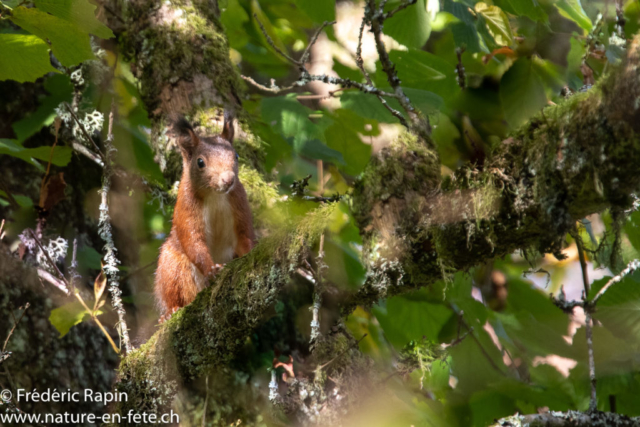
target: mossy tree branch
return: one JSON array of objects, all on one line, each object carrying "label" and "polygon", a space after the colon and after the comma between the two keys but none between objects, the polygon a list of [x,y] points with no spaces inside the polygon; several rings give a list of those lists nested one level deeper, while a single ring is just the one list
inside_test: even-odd
[{"label": "mossy tree branch", "polygon": [[[640,185],[640,114],[636,100],[640,98],[640,51],[637,40],[631,45],[626,62],[586,94],[576,95],[558,107],[550,107],[497,148],[483,170],[466,169],[441,183],[437,153],[418,137],[408,132],[373,159],[355,188],[352,207],[365,241],[364,253],[369,276],[363,288],[344,299],[344,313],[358,304],[369,305],[384,297],[429,284],[455,271],[464,270],[492,258],[503,256],[523,247],[560,255],[561,242],[575,220],[607,208],[620,209],[632,204],[629,196]],[[334,205],[325,205],[281,231],[274,230],[248,255],[229,264],[210,287],[201,292],[194,303],[177,313],[149,342],[122,361],[118,390],[129,392],[129,404],[138,411],[157,410],[169,404],[179,382],[205,374],[213,367],[229,362],[292,276],[322,232]],[[205,0],[176,0],[158,7],[155,1],[137,0],[126,3],[114,0],[111,8],[119,14],[126,30],[120,33],[121,45],[134,66],[134,73],[140,80],[144,101],[155,123],[153,145],[164,161],[164,124],[170,114],[236,103],[237,73],[229,60],[226,40]]]},{"label": "mossy tree branch", "polygon": [[353,205],[358,224],[365,238],[365,252],[369,275],[366,283],[345,305],[347,314],[356,304],[370,305],[382,298],[432,283],[456,271],[464,271],[489,259],[504,256],[518,249],[532,249],[561,257],[562,241],[576,221],[604,209],[622,210],[632,205],[631,194],[638,190],[640,182],[640,107],[637,100],[640,95],[640,38],[636,38],[629,48],[626,61],[587,93],[576,95],[558,106],[548,107],[512,136],[500,144],[482,170],[466,169],[459,171],[451,178],[441,182],[434,153],[416,143],[416,137],[408,135],[373,159],[356,188]]}]

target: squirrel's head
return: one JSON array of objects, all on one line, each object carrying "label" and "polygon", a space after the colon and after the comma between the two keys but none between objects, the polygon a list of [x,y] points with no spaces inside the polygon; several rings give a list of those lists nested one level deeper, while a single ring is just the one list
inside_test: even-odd
[{"label": "squirrel's head", "polygon": [[234,130],[232,117],[225,112],[223,130],[220,135],[212,137],[200,137],[196,134],[191,125],[186,119],[182,118],[176,121],[174,127],[182,153],[184,172],[188,171],[191,183],[195,193],[201,197],[205,197],[213,192],[221,194],[227,193],[233,189],[238,178],[238,156],[233,147]]}]

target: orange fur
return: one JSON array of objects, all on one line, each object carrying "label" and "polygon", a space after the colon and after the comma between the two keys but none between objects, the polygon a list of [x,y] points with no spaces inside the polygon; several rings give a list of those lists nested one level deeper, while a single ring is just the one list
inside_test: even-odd
[{"label": "orange fur", "polygon": [[[245,191],[238,178],[237,161],[231,143],[233,136],[232,128],[225,117],[225,130],[220,137],[200,139],[186,122],[180,123],[183,137],[180,141],[183,158],[183,170],[170,234],[161,248],[155,280],[155,294],[162,311],[164,320],[179,308],[191,303],[197,294],[230,258],[243,256],[253,248],[255,241],[251,212]],[[233,230],[232,240],[228,238],[231,221]],[[229,186],[229,178],[232,174],[235,178]],[[201,159],[204,166],[198,166]]]}]

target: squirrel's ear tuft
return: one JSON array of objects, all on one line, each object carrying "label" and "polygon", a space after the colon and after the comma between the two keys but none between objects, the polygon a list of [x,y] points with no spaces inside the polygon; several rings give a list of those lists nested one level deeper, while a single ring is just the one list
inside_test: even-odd
[{"label": "squirrel's ear tuft", "polygon": [[174,120],[173,130],[176,135],[178,139],[178,142],[182,150],[190,156],[191,156],[194,150],[199,144],[200,142],[198,137],[195,133],[191,124],[184,117],[180,117]]},{"label": "squirrel's ear tuft", "polygon": [[221,132],[221,137],[233,144],[234,134],[234,118],[232,113],[227,109],[224,114],[224,120],[222,134]]}]

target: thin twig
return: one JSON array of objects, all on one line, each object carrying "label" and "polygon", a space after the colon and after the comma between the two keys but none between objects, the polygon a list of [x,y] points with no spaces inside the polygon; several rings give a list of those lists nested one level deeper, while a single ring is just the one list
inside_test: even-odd
[{"label": "thin twig", "polygon": [[89,134],[84,126],[80,121],[73,111],[72,107],[66,102],[64,102],[64,104],[76,123],[79,127],[87,140],[91,142],[99,156],[104,160],[104,157],[100,150],[98,146],[93,139]]},{"label": "thin twig", "polygon": [[[241,76],[244,80],[262,90],[275,94],[290,90],[296,87],[303,86],[312,81],[320,81],[327,84],[339,85],[346,89],[351,88],[356,88],[362,92],[375,95],[387,110],[401,122],[405,127],[409,127],[407,122],[403,115],[398,111],[392,108],[383,97],[396,98],[406,110],[410,103],[404,94],[399,94],[397,88],[395,93],[391,93],[380,90],[374,86],[368,74],[363,67],[361,68],[367,80],[367,85],[348,79],[325,75],[313,75],[308,73],[305,64],[307,62],[311,47],[315,44],[319,35],[326,26],[336,22],[325,22],[312,38],[302,55],[300,60],[295,59],[282,52],[268,35],[263,25],[258,18],[254,15],[264,35],[268,42],[274,49],[277,52],[290,62],[297,66],[301,73],[299,79],[292,84],[284,88],[278,88],[272,81],[272,86],[268,87],[258,83],[250,77],[246,76]],[[359,56],[361,62],[361,51],[362,33],[366,19],[365,16],[362,23],[359,41]]]},{"label": "thin twig", "polygon": [[588,354],[589,372],[591,392],[590,399],[589,411],[597,411],[597,400],[596,385],[597,381],[595,371],[595,365],[593,344],[592,321],[591,314],[592,308],[587,304],[587,300],[589,292],[589,281],[587,271],[587,266],[582,241],[576,228],[574,228],[571,234],[575,241],[578,251],[580,266],[581,266],[584,289],[583,297],[585,317],[585,329]]},{"label": "thin twig", "polygon": [[[116,353],[119,355],[120,351],[119,349],[100,321],[95,314],[86,304],[82,298],[79,292],[75,291],[73,294],[76,298],[83,306],[90,315],[94,321],[104,334],[107,339]],[[50,257],[47,251],[45,251],[42,244],[30,228],[29,230],[30,234],[35,241],[38,246],[44,253],[47,260],[53,267],[56,271],[59,277],[67,288],[67,295],[70,284]],[[38,271],[40,278],[40,272]]]},{"label": "thin twig", "polygon": [[466,49],[463,47],[459,47],[455,49],[458,61],[456,65],[456,79],[459,86],[463,91],[466,87],[466,76],[465,69],[462,62],[462,55]]},{"label": "thin twig", "polygon": [[268,34],[262,22],[258,19],[257,14],[254,13],[254,17],[258,23],[262,32],[266,39],[269,45],[273,47],[275,51],[292,63],[297,65],[303,69],[304,69],[304,63],[291,57],[284,52],[279,48],[277,47],[272,39]]},{"label": "thin twig", "polygon": [[44,177],[42,178],[40,190],[41,199],[47,178],[49,175],[55,148],[57,146],[60,126],[61,124],[61,119],[58,117],[56,117],[54,122],[55,136],[54,144],[52,145],[46,171]]},{"label": "thin twig", "polygon": [[304,65],[308,62],[312,46],[316,43],[319,36],[322,32],[327,26],[336,24],[336,21],[325,21],[316,32],[311,39],[300,58],[299,62]]},{"label": "thin twig", "polygon": [[[487,360],[494,370],[495,370],[502,375],[507,376],[507,374],[497,365],[489,354],[485,349],[482,344],[473,332],[473,327],[471,327],[465,322],[464,318],[464,314],[461,312],[459,315],[459,320],[466,329],[467,329],[468,333],[473,339],[476,343]],[[456,313],[457,311],[453,305],[449,305]]]},{"label": "thin twig", "polygon": [[51,258],[48,252],[44,247],[34,232],[30,229],[28,229],[29,232],[41,251],[42,251],[50,265],[54,268],[59,277],[63,280],[64,284],[66,285],[64,291],[69,296],[69,284],[68,282],[60,270],[57,265]]},{"label": "thin twig", "polygon": [[599,300],[610,287],[614,284],[619,282],[626,276],[631,273],[640,268],[640,261],[636,259],[630,262],[625,269],[620,272],[620,273],[609,280],[600,290],[596,295],[590,303],[595,306]]},{"label": "thin twig", "polygon": [[25,305],[23,310],[20,316],[16,321],[14,317],[14,324],[7,337],[4,342],[3,348],[1,353],[5,353],[9,340],[18,325],[24,316],[27,310],[30,306],[31,305],[27,302]]},{"label": "thin twig", "polygon": [[38,268],[37,271],[39,278],[45,280],[63,292],[67,295],[71,294],[63,282],[55,277],[45,270]]},{"label": "thin twig", "polygon": [[316,280],[314,284],[314,288],[312,310],[311,332],[310,341],[311,343],[315,343],[321,335],[320,329],[319,314],[322,305],[323,283],[324,285],[323,275],[323,271],[326,267],[324,260],[324,248],[325,232],[321,234],[318,253],[316,260],[317,269],[316,267]]},{"label": "thin twig", "polygon": [[272,80],[272,86],[270,87],[261,84],[255,81],[252,77],[241,75],[241,78],[257,88],[261,90],[275,94],[279,94],[283,92],[288,91],[295,88],[299,86],[298,82],[294,82],[294,83],[288,86],[281,88],[273,84]]},{"label": "thin twig", "polygon": [[[399,5],[399,6],[383,15],[383,19],[385,20],[390,18],[397,13],[401,11],[411,5],[415,4],[418,0],[409,0],[405,2]],[[384,3],[381,3],[381,12],[384,7]]]},{"label": "thin twig", "polygon": [[[373,86],[372,80],[368,72],[364,66],[364,61],[362,57],[362,49],[363,33],[367,22],[367,18],[366,13],[362,20],[361,25],[359,30],[358,41],[355,60],[357,66],[360,70],[364,76],[368,85]],[[403,115],[398,111],[391,107],[383,97],[377,94],[378,99],[387,110],[394,116],[398,119],[403,126],[408,127],[408,125]]]},{"label": "thin twig", "polygon": [[93,152],[83,145],[75,141],[73,141],[71,145],[74,150],[85,156],[91,160],[96,163],[101,167],[104,167],[104,163],[100,156]]},{"label": "thin twig", "polygon": [[119,273],[118,265],[120,262],[116,255],[117,249],[113,239],[110,215],[108,201],[108,195],[111,188],[111,179],[113,174],[112,161],[112,155],[116,150],[113,144],[114,137],[113,132],[113,124],[116,105],[115,100],[112,100],[111,110],[109,116],[108,132],[107,137],[104,142],[106,155],[103,173],[102,187],[100,191],[101,195],[99,226],[99,235],[105,242],[105,264],[103,269],[109,280],[109,288],[112,298],[112,304],[118,315],[118,329],[126,350],[128,354],[132,349],[125,317],[126,313],[124,307],[121,297],[122,291],[121,291],[118,277]]},{"label": "thin twig", "polygon": [[[397,75],[394,64],[390,59],[382,38],[382,31],[383,23],[387,16],[381,13],[375,13],[376,9],[375,0],[367,0],[369,7],[369,20],[374,37],[376,48],[383,70],[387,76],[387,79],[394,91],[399,103],[406,112],[415,126],[418,126],[420,121],[418,116],[408,97],[404,93],[400,85],[400,80]],[[404,126],[408,127],[405,120]]]},{"label": "thin twig", "polygon": [[69,270],[69,281],[71,285],[73,293],[75,290],[75,282],[77,278],[80,278],[80,276],[77,272],[78,265],[77,258],[77,238],[74,238],[72,253],[72,259]]},{"label": "thin twig", "polygon": [[366,333],[352,345],[348,347],[329,361],[321,365],[316,368],[316,372],[324,368],[342,356],[348,351],[357,346],[368,334]]}]

